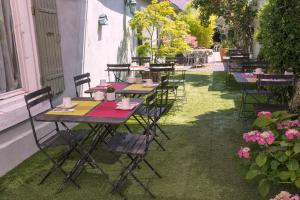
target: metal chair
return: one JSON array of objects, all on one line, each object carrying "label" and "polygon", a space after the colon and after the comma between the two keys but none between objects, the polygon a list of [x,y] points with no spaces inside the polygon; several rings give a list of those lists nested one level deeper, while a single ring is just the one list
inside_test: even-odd
[{"label": "metal chair", "polygon": [[109,78],[109,81],[111,81],[110,77],[110,73],[113,73],[114,77],[116,82],[125,82],[125,80],[128,76],[130,72],[130,64],[107,64],[107,70]]},{"label": "metal chair", "polygon": [[[170,138],[167,134],[161,127],[158,123],[161,117],[167,113],[171,108],[172,104],[169,103],[168,94],[169,87],[168,89],[166,82],[162,82],[161,86],[157,88],[157,92],[159,93],[157,100],[158,104],[157,105],[157,109],[153,110],[149,113],[149,109],[147,105],[143,105],[137,110],[135,115],[134,116],[134,117],[142,127],[146,130],[146,128],[143,124],[143,122],[146,122],[145,117],[150,116],[149,120],[150,119],[152,123],[151,127],[152,126],[156,126],[157,129],[169,140],[170,140]],[[154,137],[156,143],[159,145],[162,150],[166,150],[165,149]],[[163,79],[165,78],[164,76]]]},{"label": "metal chair", "polygon": [[[53,108],[52,99],[51,88],[49,87],[44,88],[26,95],[24,96],[29,116],[29,118],[35,142],[38,148],[53,164],[46,175],[42,179],[39,184],[43,184],[48,177],[55,171],[58,170],[62,172],[65,177],[67,177],[67,173],[62,167],[66,160],[68,159],[72,152],[76,151],[77,153],[81,154],[81,151],[79,149],[79,143],[88,133],[88,131],[82,130],[78,130],[74,131],[69,129],[64,123],[61,123],[65,130],[61,130],[56,122],[54,124],[54,129],[42,135],[38,134],[35,126],[34,117],[37,114],[34,114],[33,108],[38,105],[48,102],[51,108]],[[56,146],[65,146],[64,150],[60,152],[57,158],[55,158],[50,154],[46,151],[50,147],[54,147]],[[79,184],[73,179],[70,180],[76,187],[80,188]]]},{"label": "metal chair", "polygon": [[262,61],[252,60],[250,60],[246,62],[242,62],[241,64],[242,72],[245,73],[249,73],[247,72],[251,73],[255,71],[255,69],[260,68],[266,73],[268,69],[267,68],[268,66],[266,62]]},{"label": "metal chair", "polygon": [[[74,77],[74,82],[76,94],[77,97],[81,96],[78,94],[80,93],[78,88],[81,87],[86,84],[88,85],[88,89],[90,89],[90,84],[91,80],[90,77],[90,73],[86,73],[84,74],[78,75]],[[92,93],[90,93],[91,98],[92,97]]]},{"label": "metal chair", "polygon": [[156,126],[150,121],[157,121],[151,117],[157,117],[150,114],[150,113],[157,109],[156,100],[156,92],[146,98],[147,112],[147,120],[145,120],[146,124],[146,129],[143,134],[120,133],[116,133],[107,143],[106,146],[109,151],[124,154],[128,156],[131,160],[127,167],[122,171],[118,180],[114,185],[113,192],[119,191],[124,184],[130,175],[151,197],[156,198],[147,187],[137,176],[133,173],[135,169],[140,168],[139,163],[143,162],[160,178],[162,177],[145,158],[147,154],[150,145],[155,137],[155,130]]},{"label": "metal chair", "polygon": [[139,64],[140,65],[144,65],[146,63],[150,63],[151,61],[151,57],[132,57],[132,62],[135,62]]},{"label": "metal chair", "polygon": [[[259,94],[259,95],[263,95],[267,97],[267,101],[266,103],[262,103],[259,98],[255,98],[256,102],[252,103],[253,105],[254,111],[257,112],[265,110],[272,110],[272,111],[276,110],[276,107],[280,110],[284,108],[287,108],[287,105],[273,104],[270,103],[271,99],[272,91],[268,88],[271,87],[292,87],[294,88],[296,80],[296,76],[294,75],[278,75],[264,74],[261,74],[257,75],[257,90],[251,90],[247,91],[247,94],[251,94],[253,96]],[[248,112],[250,111],[245,111],[244,105],[250,103],[245,103],[245,96],[242,100],[244,103],[242,101],[242,107],[240,113],[241,115],[241,112]]]}]

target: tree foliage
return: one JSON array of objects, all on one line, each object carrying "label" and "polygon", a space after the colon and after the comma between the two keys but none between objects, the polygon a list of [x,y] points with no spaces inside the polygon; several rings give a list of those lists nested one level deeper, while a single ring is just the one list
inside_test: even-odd
[{"label": "tree foliage", "polygon": [[192,5],[199,10],[199,17],[207,26],[210,21],[210,17],[213,15],[224,18],[226,23],[231,31],[230,38],[235,45],[240,47],[247,48],[252,44],[253,32],[253,27],[252,27],[254,19],[256,15],[256,11],[257,10],[253,9],[257,1],[246,0],[193,0]]},{"label": "tree foliage", "polygon": [[132,29],[136,29],[138,36],[144,43],[138,46],[138,54],[144,53],[144,54],[148,53],[152,56],[160,57],[162,56],[171,55],[188,50],[189,48],[188,44],[186,43],[184,39],[188,33],[188,25],[184,21],[180,20],[169,1],[164,0],[159,2],[156,0],[152,0],[150,4],[144,9],[136,12],[134,18],[130,21],[130,25]]},{"label": "tree foliage", "polygon": [[262,8],[259,13],[259,21],[260,25],[257,33],[257,37],[258,41],[262,44],[261,53],[264,58],[270,63],[272,70],[276,72],[283,73],[285,70],[292,69],[297,72],[300,72],[300,15],[300,0],[268,0]]},{"label": "tree foliage", "polygon": [[198,46],[202,47],[209,48],[212,46],[213,42],[213,36],[215,27],[215,23],[216,17],[214,16],[210,16],[209,21],[207,26],[202,23],[199,19],[199,13],[189,5],[190,6],[187,6],[186,10],[179,15],[182,20],[186,22],[189,26],[190,31],[190,35],[194,36],[196,37],[198,42]]}]

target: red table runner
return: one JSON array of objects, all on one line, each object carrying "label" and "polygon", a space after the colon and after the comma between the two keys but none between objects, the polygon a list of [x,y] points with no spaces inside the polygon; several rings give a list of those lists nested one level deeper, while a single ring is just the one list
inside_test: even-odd
[{"label": "red table runner", "polygon": [[104,102],[102,103],[86,115],[92,117],[101,117],[118,118],[127,118],[129,115],[131,111],[125,110],[120,110],[116,109],[117,106],[115,101],[111,102]]}]

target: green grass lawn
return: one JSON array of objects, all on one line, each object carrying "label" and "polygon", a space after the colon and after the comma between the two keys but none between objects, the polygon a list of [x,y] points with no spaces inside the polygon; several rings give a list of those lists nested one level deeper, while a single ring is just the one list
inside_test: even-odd
[{"label": "green grass lawn", "polygon": [[[236,153],[242,142],[242,132],[248,129],[249,124],[237,118],[240,96],[239,90],[227,90],[224,85],[225,77],[223,72],[199,73],[194,72],[187,75],[187,102],[183,104],[179,103],[167,116],[161,119],[162,126],[170,136],[172,140],[168,141],[161,137],[163,143],[167,150],[164,152],[158,149],[156,144],[153,144],[147,158],[162,175],[163,179],[159,179],[143,165],[141,169],[136,170],[135,174],[143,180],[159,200],[257,200],[261,199],[256,189],[257,183],[246,181],[243,176],[243,171]],[[79,191],[69,183],[62,193],[55,194],[62,177],[59,172],[52,175],[43,185],[39,186],[37,184],[50,166],[43,154],[37,153],[0,179],[0,200],[8,199],[12,200],[23,199],[59,199],[63,200],[72,199],[99,200],[120,199],[119,197],[110,194],[111,187],[97,171],[89,168],[79,176],[78,181],[82,187]],[[99,147],[94,154],[97,161],[113,179],[117,178],[122,166],[118,160],[119,156],[113,156]],[[126,184],[123,190],[128,199],[141,200],[150,198],[131,178]],[[76,154],[65,166],[68,170],[76,160]],[[122,162],[128,162],[127,158],[122,158]]]}]

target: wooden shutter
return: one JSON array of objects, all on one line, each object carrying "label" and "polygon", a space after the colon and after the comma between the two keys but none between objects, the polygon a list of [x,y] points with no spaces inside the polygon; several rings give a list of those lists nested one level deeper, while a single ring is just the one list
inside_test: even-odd
[{"label": "wooden shutter", "polygon": [[36,33],[39,57],[41,76],[41,83],[43,87],[50,86],[54,95],[58,95],[63,92],[65,88],[64,83],[64,78],[62,60],[60,42],[60,36],[59,32],[57,12],[56,5],[56,0],[32,0],[33,4],[33,12],[35,24]]}]

